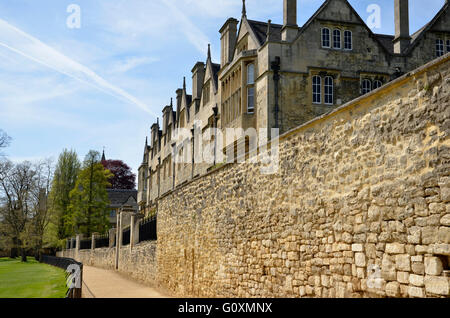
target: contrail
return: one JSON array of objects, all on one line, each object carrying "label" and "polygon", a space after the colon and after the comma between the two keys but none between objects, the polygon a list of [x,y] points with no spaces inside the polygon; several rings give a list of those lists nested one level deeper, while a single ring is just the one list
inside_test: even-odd
[{"label": "contrail", "polygon": [[151,111],[146,105],[122,89],[111,84],[87,67],[75,61],[64,55],[30,35],[15,27],[4,20],[0,19],[0,46],[4,47],[24,57],[51,69],[90,86],[100,91],[123,101],[133,104],[156,118],[158,116]]}]

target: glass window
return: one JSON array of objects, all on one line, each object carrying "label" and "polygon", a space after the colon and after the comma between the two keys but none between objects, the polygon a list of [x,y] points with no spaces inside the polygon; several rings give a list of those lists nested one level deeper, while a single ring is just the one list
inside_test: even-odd
[{"label": "glass window", "polygon": [[248,64],[247,69],[247,84],[254,84],[254,64],[252,63],[253,64]]},{"label": "glass window", "polygon": [[322,47],[329,48],[330,46],[330,30],[327,28],[323,28],[322,31]]},{"label": "glass window", "polygon": [[447,53],[450,52],[450,40],[447,40],[446,43],[446,47]]},{"label": "glass window", "polygon": [[110,216],[111,218],[116,217],[116,210],[111,210],[110,212]]},{"label": "glass window", "polygon": [[254,111],[254,87],[248,87],[247,92],[247,112],[249,113],[253,113]]},{"label": "glass window", "polygon": [[333,33],[333,47],[336,49],[340,49],[341,47],[341,31],[339,30],[334,30]]},{"label": "glass window", "polygon": [[348,50],[352,50],[352,32],[350,31],[345,31],[344,34],[344,49]]},{"label": "glass window", "polygon": [[439,57],[443,55],[444,55],[444,43],[442,39],[437,39],[436,42],[436,56]]},{"label": "glass window", "polygon": [[374,90],[379,88],[383,85],[381,81],[379,80],[375,80],[373,84],[373,88]]},{"label": "glass window", "polygon": [[314,76],[313,79],[313,103],[318,104],[322,103],[321,102],[321,77],[319,76]]},{"label": "glass window", "polygon": [[333,103],[334,98],[333,93],[333,79],[331,76],[327,76],[326,78],[325,76],[324,89],[324,94],[325,104],[332,105]]},{"label": "glass window", "polygon": [[372,90],[371,87],[371,81],[367,79],[364,79],[362,83],[362,93],[363,95],[368,93]]}]

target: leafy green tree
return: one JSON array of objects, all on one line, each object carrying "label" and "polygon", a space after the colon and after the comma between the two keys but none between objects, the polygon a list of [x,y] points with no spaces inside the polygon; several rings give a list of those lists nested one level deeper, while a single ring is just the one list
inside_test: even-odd
[{"label": "leafy green tree", "polygon": [[108,229],[107,207],[109,203],[108,195],[106,189],[110,185],[108,181],[112,176],[110,172],[104,168],[100,161],[100,154],[95,151],[90,151],[85,158],[82,169],[78,175],[74,189],[70,193],[70,197],[69,214],[67,220],[72,227],[75,233],[84,234],[88,237],[95,232],[103,233]]},{"label": "leafy green tree", "polygon": [[46,233],[49,239],[52,237],[61,245],[62,240],[71,235],[70,227],[66,226],[65,221],[68,211],[70,203],[70,192],[74,189],[78,174],[81,168],[81,164],[75,151],[64,149],[60,155],[55,169],[49,200],[52,218],[52,224],[49,228],[49,233]]}]

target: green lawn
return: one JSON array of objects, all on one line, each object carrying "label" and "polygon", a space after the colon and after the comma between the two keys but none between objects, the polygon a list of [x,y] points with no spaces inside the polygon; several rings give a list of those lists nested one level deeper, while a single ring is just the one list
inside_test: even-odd
[{"label": "green lawn", "polygon": [[33,258],[28,258],[28,263],[21,263],[19,259],[0,258],[0,298],[64,298],[67,290],[65,279],[65,272],[61,269],[48,265],[39,263]]}]

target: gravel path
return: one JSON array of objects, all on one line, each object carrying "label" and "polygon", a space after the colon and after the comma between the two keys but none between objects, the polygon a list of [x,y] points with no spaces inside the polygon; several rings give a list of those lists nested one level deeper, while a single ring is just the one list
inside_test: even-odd
[{"label": "gravel path", "polygon": [[153,288],[138,283],[121,276],[118,272],[87,266],[83,266],[83,286],[82,293],[83,298],[166,298],[167,296]]}]

